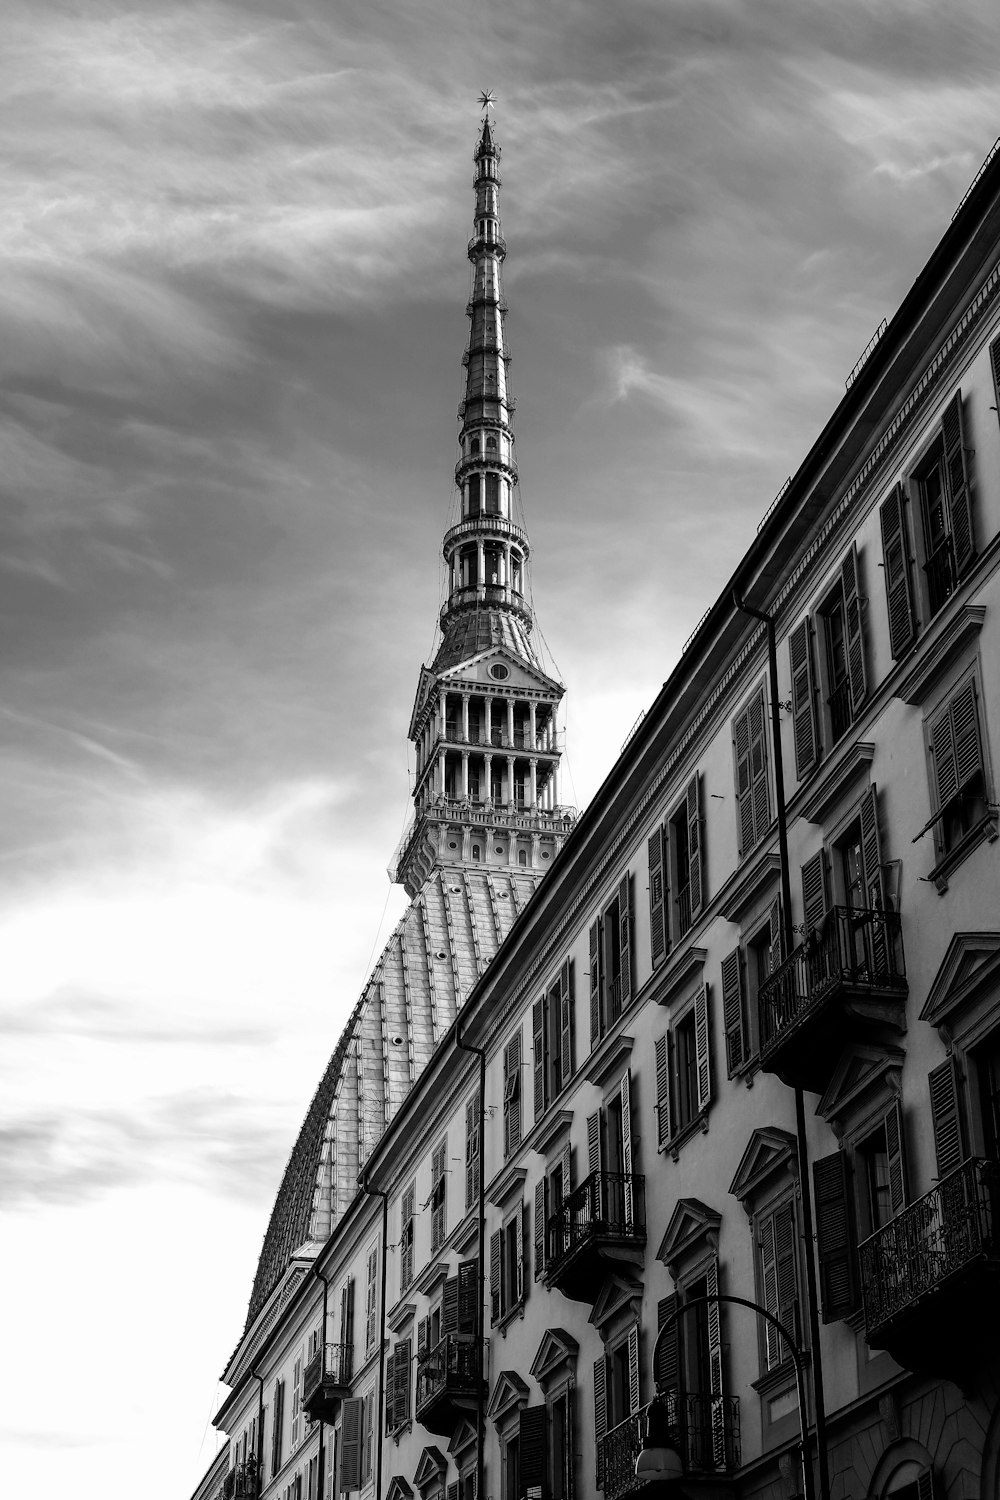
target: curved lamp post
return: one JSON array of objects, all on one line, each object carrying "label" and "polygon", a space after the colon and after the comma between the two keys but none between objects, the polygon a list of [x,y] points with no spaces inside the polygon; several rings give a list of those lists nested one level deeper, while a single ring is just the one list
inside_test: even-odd
[{"label": "curved lamp post", "polygon": [[[655,1392],[657,1363],[662,1342],[667,1334],[676,1327],[684,1314],[700,1306],[725,1303],[747,1307],[775,1327],[786,1343],[794,1361],[800,1428],[800,1449],[805,1500],[815,1500],[815,1489],[809,1451],[804,1353],[779,1319],[758,1303],[735,1295],[715,1293],[696,1297],[680,1305],[658,1331],[652,1350],[651,1363]],[[647,1411],[645,1437],[634,1468],[637,1479],[662,1485],[665,1497],[673,1492],[676,1497],[683,1471],[683,1460],[671,1444],[667,1410],[661,1398],[655,1395]]]}]

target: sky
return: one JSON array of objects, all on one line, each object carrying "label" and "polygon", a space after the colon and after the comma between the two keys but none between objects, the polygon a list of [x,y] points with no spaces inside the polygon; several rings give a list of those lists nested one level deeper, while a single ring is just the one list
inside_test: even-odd
[{"label": "sky", "polygon": [[838,400],[861,350],[905,295],[999,133],[996,1],[852,0],[503,0],[188,0],[5,0],[0,56],[0,1261],[5,1291],[0,1440],[5,1490],[122,1499],[188,1496],[214,1452],[220,1374],[238,1338],[271,1202],[301,1118],[348,1012],[406,899],[385,874],[408,815],[408,716],[441,601],[440,541],[451,514],[480,90],[495,89],[521,498],[533,548],[533,600],[549,660],[567,686],[565,802],[584,806]]}]

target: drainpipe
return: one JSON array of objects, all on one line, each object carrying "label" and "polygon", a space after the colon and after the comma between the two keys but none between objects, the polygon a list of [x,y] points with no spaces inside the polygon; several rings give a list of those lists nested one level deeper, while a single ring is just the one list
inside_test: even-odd
[{"label": "drainpipe", "polygon": [[457,1048],[476,1056],[479,1061],[479,1128],[478,1250],[476,1326],[477,1412],[477,1496],[485,1497],[484,1408],[484,1314],[485,1292],[485,1177],[484,1168],[485,1146],[486,1049],[467,1044],[461,1037],[461,1017],[456,1028],[455,1039]]},{"label": "drainpipe", "polygon": [[[794,1091],[798,1172],[801,1192],[803,1231],[806,1247],[806,1283],[820,1500],[830,1500],[824,1390],[820,1341],[820,1316],[815,1263],[812,1191],[809,1170],[803,1090],[796,1085]],[[773,616],[745,603],[734,589],[733,601],[737,609],[764,623],[767,642],[775,780],[783,928],[784,957],[790,956],[793,944],[786,808],[785,803],[775,628]],[[808,1444],[807,1423],[802,1422],[804,1444]]]},{"label": "drainpipe", "polygon": [[382,1239],[379,1322],[378,1402],[376,1411],[373,1415],[373,1424],[376,1434],[376,1461],[375,1492],[376,1500],[380,1500],[382,1492],[383,1439],[385,1414],[384,1385],[386,1296],[388,1233],[388,1194],[386,1190],[370,1187],[368,1179],[368,1169],[361,1173],[360,1186],[367,1195],[380,1197],[382,1201]]},{"label": "drainpipe", "polygon": [[257,1380],[259,1385],[257,1431],[257,1452],[255,1456],[257,1465],[256,1486],[256,1494],[260,1495],[263,1488],[262,1477],[263,1444],[264,1404],[263,1396],[264,1386],[264,1378],[251,1366],[250,1373],[251,1377]]},{"label": "drainpipe", "polygon": [[[325,1351],[328,1311],[328,1298],[329,1280],[314,1263],[314,1273],[323,1285],[323,1312],[321,1328],[321,1379],[325,1372]],[[317,1481],[317,1498],[321,1500],[324,1495],[326,1446],[325,1441],[325,1424],[322,1418],[319,1418],[319,1447]]]}]

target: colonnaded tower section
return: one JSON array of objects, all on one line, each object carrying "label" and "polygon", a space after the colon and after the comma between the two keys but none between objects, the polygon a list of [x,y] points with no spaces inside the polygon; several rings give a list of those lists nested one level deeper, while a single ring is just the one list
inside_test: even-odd
[{"label": "colonnaded tower section", "polygon": [[501,268],[506,252],[499,214],[500,152],[487,117],[474,155],[475,222],[467,253],[473,265],[469,339],[463,359],[466,370],[465,394],[459,409],[458,518],[444,537],[447,596],[440,615],[441,641],[430,665],[422,669],[409,731],[416,752],[415,817],[397,860],[395,877],[413,897],[434,867],[511,868],[542,873],[548,866],[573,819],[559,804],[557,710],[565,689],[544,671],[532,641],[533,621],[529,581],[530,545],[516,505],[518,478],[513,429],[514,403],[509,390]]}]

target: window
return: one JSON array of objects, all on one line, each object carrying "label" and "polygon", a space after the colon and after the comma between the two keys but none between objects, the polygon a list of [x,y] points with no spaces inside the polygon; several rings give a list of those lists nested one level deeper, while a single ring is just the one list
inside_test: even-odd
[{"label": "window", "polygon": [[370,1249],[367,1262],[366,1315],[366,1354],[370,1354],[375,1348],[378,1330],[378,1249],[377,1245]]},{"label": "window", "polygon": [[600,1039],[618,1019],[632,999],[632,878],[627,872],[619,884],[617,896],[591,926],[589,935],[590,1023],[591,1049],[595,1048]]},{"label": "window", "polygon": [[951,856],[979,841],[972,835],[986,832],[996,817],[990,806],[978,676],[971,672],[929,719],[926,731],[932,800],[936,812],[928,827],[933,827],[938,866]]},{"label": "window", "polygon": [[481,1140],[480,1129],[481,1099],[478,1089],[474,1096],[467,1101],[466,1110],[465,1141],[465,1171],[466,1175],[465,1204],[467,1212],[477,1206],[479,1202],[481,1175]]},{"label": "window", "polygon": [[745,858],[770,828],[771,816],[764,690],[761,686],[750,701],[733,721],[733,735],[739,852],[740,858]]},{"label": "window", "polygon": [[500,513],[500,481],[498,475],[488,472],[485,476],[485,487],[486,513],[495,515]]},{"label": "window", "polygon": [[283,1464],[283,1436],[284,1394],[285,1384],[283,1380],[277,1379],[274,1386],[272,1409],[271,1477],[277,1474]]},{"label": "window", "polygon": [[431,1213],[431,1254],[437,1253],[446,1238],[446,1169],[447,1141],[446,1137],[436,1147],[432,1156],[431,1189],[430,1201]]},{"label": "window", "polygon": [[404,1294],[413,1281],[414,1273],[415,1203],[416,1183],[411,1183],[404,1192],[402,1200],[401,1215],[400,1260],[400,1293]]},{"label": "window", "polygon": [[710,1052],[709,986],[701,986],[690,1004],[678,1015],[665,1036],[655,1039],[654,1048],[657,1088],[656,1108],[657,1118],[657,1144],[661,1146],[676,1144],[707,1109],[712,1097],[712,1076]]},{"label": "window", "polygon": [[349,1373],[352,1362],[354,1337],[354,1302],[355,1280],[353,1275],[346,1280],[341,1292],[341,1343],[345,1347]]},{"label": "window", "polygon": [[[635,1184],[633,1180],[633,1133],[632,1129],[633,1087],[630,1071],[626,1070],[616,1091],[605,1102],[602,1108],[587,1118],[588,1171],[590,1179],[599,1178],[589,1201],[599,1203],[600,1217],[620,1233],[631,1234],[636,1226]],[[554,1253],[556,1247],[550,1246],[550,1253]]]},{"label": "window", "polygon": [[689,929],[702,910],[704,899],[703,851],[700,777],[697,773],[689,783],[684,797],[672,815],[648,840],[651,947],[651,957],[654,967],[664,959]]},{"label": "window", "polygon": [[491,1236],[490,1251],[491,1322],[495,1325],[504,1320],[509,1314],[523,1306],[525,1295],[525,1277],[524,1248],[527,1230],[527,1206],[519,1203],[515,1210]]},{"label": "window", "polygon": [[476,1333],[476,1310],[478,1298],[478,1258],[473,1258],[459,1264],[457,1274],[444,1282],[440,1304],[418,1323],[417,1336],[417,1353],[418,1361],[434,1350],[442,1339],[452,1336],[471,1337]]},{"label": "window", "polygon": [[304,1361],[301,1352],[294,1363],[292,1385],[292,1403],[290,1437],[290,1452],[294,1452],[301,1442],[303,1435],[302,1388],[302,1380]]},{"label": "window", "polygon": [[568,959],[562,966],[558,977],[541,998],[533,1003],[532,1017],[533,1031],[533,1074],[534,1118],[538,1120],[547,1106],[557,1097],[573,1073],[573,964]]},{"label": "window", "polygon": [[740,1073],[755,1058],[757,1045],[757,998],[761,987],[781,963],[783,942],[780,900],[772,902],[768,917],[747,939],[745,943],[724,958],[721,967],[723,1017],[726,1051],[727,1073],[731,1077]]},{"label": "window", "polygon": [[[479,475],[472,475],[469,479],[469,498],[468,513],[471,518],[479,517],[481,505],[481,479]],[[478,451],[478,444],[475,449]]]},{"label": "window", "polygon": [[568,1248],[569,1225],[551,1221],[557,1216],[572,1192],[572,1146],[567,1138],[560,1157],[536,1183],[534,1195],[534,1279],[541,1279],[550,1256],[561,1254],[564,1248]]},{"label": "window", "polygon": [[603,1489],[604,1473],[604,1442],[606,1435],[640,1409],[640,1371],[638,1354],[639,1328],[634,1324],[628,1331],[610,1343],[594,1364],[594,1408],[597,1455],[597,1487]]},{"label": "window", "polygon": [[676,1319],[661,1340],[656,1373],[657,1388],[665,1396],[671,1421],[676,1424],[685,1467],[697,1471],[728,1467],[732,1458],[732,1424],[723,1401],[723,1381],[721,1311],[719,1303],[702,1303],[678,1320],[677,1315],[684,1303],[719,1294],[718,1262],[714,1253],[680,1282],[678,1292],[661,1299],[657,1306],[657,1330]]},{"label": "window", "polygon": [[386,1359],[385,1417],[387,1433],[398,1433],[411,1419],[411,1339],[400,1339]]},{"label": "window", "polygon": [[[798,1234],[794,1200],[789,1197],[754,1216],[754,1231],[758,1296],[764,1307],[784,1325],[795,1340],[799,1339],[799,1276],[796,1250]],[[769,1322],[761,1335],[762,1373],[770,1372],[790,1362],[791,1356],[776,1328]]]},{"label": "window", "polygon": [[360,1468],[360,1482],[362,1487],[371,1480],[373,1469],[374,1390],[366,1393],[361,1399]]},{"label": "window", "polygon": [[574,1454],[575,1440],[573,1414],[573,1388],[567,1388],[548,1402],[548,1452],[547,1457],[548,1493],[554,1500],[574,1500]]},{"label": "window", "polygon": [[504,1048],[504,1087],[503,1100],[504,1156],[508,1157],[519,1147],[521,1138],[521,1102],[520,1079],[521,1057],[521,1034],[518,1030]]}]

